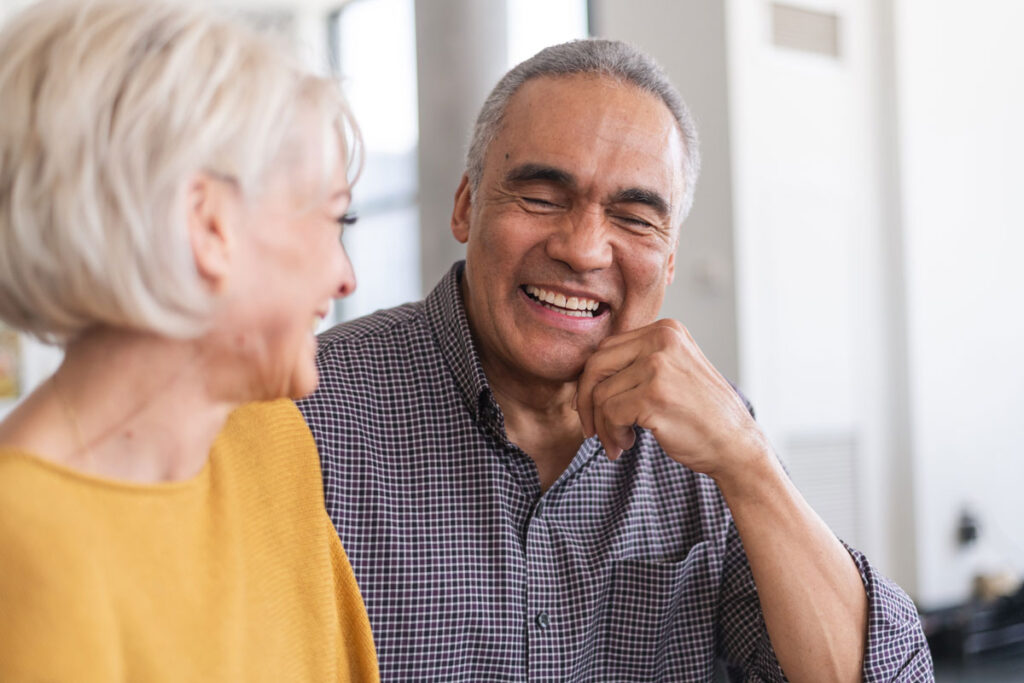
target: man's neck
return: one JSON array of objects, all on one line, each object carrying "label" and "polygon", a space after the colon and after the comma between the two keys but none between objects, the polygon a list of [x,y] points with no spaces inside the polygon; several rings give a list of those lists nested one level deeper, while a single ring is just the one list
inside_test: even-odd
[{"label": "man's neck", "polygon": [[484,371],[495,398],[503,413],[508,439],[531,457],[536,465],[542,490],[549,488],[567,468],[584,440],[582,425],[572,403],[576,387],[575,382],[561,383],[525,382],[484,362]]}]

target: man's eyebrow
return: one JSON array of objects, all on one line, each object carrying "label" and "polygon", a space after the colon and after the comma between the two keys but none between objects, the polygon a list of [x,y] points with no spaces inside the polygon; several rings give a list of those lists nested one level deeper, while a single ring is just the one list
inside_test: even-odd
[{"label": "man's eyebrow", "polygon": [[575,178],[572,174],[558,168],[541,164],[527,163],[513,168],[505,175],[505,181],[511,183],[537,181],[544,181],[568,187],[574,187],[576,183]]},{"label": "man's eyebrow", "polygon": [[669,203],[659,194],[655,191],[643,188],[628,188],[619,191],[614,194],[611,199],[611,204],[630,203],[637,203],[646,205],[650,207],[662,217],[668,217],[670,213]]}]

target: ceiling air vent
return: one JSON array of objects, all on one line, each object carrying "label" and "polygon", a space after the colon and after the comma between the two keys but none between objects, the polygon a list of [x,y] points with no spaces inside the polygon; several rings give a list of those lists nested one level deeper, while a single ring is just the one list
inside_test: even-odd
[{"label": "ceiling air vent", "polygon": [[834,58],[839,58],[839,17],[834,13],[811,10],[783,4],[772,3],[772,32],[774,44],[779,47],[803,51]]}]

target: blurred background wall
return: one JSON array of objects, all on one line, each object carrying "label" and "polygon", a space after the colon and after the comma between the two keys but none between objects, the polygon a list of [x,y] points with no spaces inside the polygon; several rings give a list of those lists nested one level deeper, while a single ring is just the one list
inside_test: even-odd
[{"label": "blurred background wall", "polygon": [[[861,549],[927,609],[963,602],[979,573],[1019,578],[1024,570],[1024,303],[1024,209],[1022,205],[1024,142],[1024,4],[1016,0],[423,0],[223,0],[253,20],[283,30],[305,45],[310,59],[340,75],[367,139],[365,174],[355,189],[360,223],[346,238],[360,282],[356,296],[337,305],[336,321],[423,296],[463,251],[447,231],[452,199],[461,174],[468,131],[485,94],[507,68],[545,45],[590,34],[629,40],[657,56],[689,102],[701,128],[705,168],[677,257],[677,274],[662,313],[684,321],[718,369],[741,385],[798,486],[841,537]],[[21,338],[16,373],[22,395],[54,369],[61,353]],[[0,0],[0,19],[27,2]],[[0,415],[17,400],[0,398]]]}]

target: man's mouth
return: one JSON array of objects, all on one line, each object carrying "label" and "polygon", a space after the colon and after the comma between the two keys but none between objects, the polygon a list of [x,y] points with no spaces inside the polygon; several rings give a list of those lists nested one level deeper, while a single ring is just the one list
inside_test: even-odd
[{"label": "man's mouth", "polygon": [[563,294],[543,289],[533,285],[526,285],[521,288],[528,297],[545,307],[556,312],[570,317],[591,318],[598,316],[608,309],[608,305],[595,299],[573,296],[567,297]]}]

